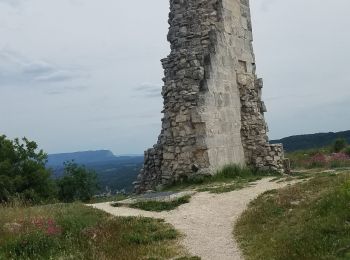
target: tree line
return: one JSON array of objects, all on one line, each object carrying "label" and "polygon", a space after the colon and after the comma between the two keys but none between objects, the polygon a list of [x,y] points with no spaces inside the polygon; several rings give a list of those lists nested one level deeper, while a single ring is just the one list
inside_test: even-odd
[{"label": "tree line", "polygon": [[42,150],[38,149],[37,143],[26,138],[10,140],[4,135],[0,135],[0,203],[5,203],[17,200],[33,203],[33,204],[57,201],[65,202],[82,201],[89,201],[98,189],[97,176],[95,172],[88,169],[73,162],[65,162],[64,173],[62,177],[57,179],[53,179],[51,169],[46,168],[47,158],[47,154]]}]

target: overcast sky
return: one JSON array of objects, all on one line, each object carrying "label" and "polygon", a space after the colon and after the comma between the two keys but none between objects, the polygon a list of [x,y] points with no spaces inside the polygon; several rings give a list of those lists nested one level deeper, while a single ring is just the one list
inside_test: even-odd
[{"label": "overcast sky", "polygon": [[[169,46],[166,40],[168,26],[167,21],[169,5],[167,0],[101,0],[0,0],[0,132],[12,138],[26,136],[38,142],[41,148],[50,153],[86,150],[109,149],[118,154],[140,154],[155,143],[160,130],[162,99],[160,95],[163,73],[159,60],[169,54]],[[346,130],[350,129],[350,32],[350,0],[251,0],[254,35],[254,44],[259,76],[265,78],[264,97],[268,110],[267,116],[271,139],[297,134]]]}]

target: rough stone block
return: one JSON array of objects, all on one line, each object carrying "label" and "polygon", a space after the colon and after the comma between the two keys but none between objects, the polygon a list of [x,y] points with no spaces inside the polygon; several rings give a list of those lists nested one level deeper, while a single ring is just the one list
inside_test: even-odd
[{"label": "rough stone block", "polygon": [[261,99],[263,80],[258,78],[255,74],[255,62],[252,44],[252,27],[248,0],[216,0],[212,1],[196,0],[170,1],[171,6],[169,18],[170,27],[168,37],[171,46],[171,52],[168,57],[162,60],[162,65],[164,69],[164,85],[162,92],[164,103],[162,126],[162,131],[154,148],[146,151],[144,165],[134,189],[138,192],[143,192],[185,176],[204,173],[213,173],[217,169],[229,163],[244,164],[267,170],[282,170],[288,166],[284,158],[282,145],[269,145],[267,135],[268,129],[263,115],[266,111],[265,105]]}]

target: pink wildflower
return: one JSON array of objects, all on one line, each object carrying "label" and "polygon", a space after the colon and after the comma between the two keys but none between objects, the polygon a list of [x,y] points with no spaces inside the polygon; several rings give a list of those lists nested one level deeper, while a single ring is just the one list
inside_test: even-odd
[{"label": "pink wildflower", "polygon": [[336,161],[345,161],[350,160],[350,158],[347,154],[343,153],[334,153],[333,155],[332,153],[331,160]]},{"label": "pink wildflower", "polygon": [[49,235],[51,235],[52,236],[61,234],[61,228],[55,225],[49,225],[46,230],[46,234]]},{"label": "pink wildflower", "polygon": [[325,155],[321,154],[318,154],[314,155],[312,158],[311,156],[310,163],[325,164],[327,161],[327,157]]}]

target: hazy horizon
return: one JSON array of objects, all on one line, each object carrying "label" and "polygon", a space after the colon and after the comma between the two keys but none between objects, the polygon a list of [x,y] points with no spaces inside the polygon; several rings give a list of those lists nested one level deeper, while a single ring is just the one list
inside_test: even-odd
[{"label": "hazy horizon", "polygon": [[[94,150],[110,150],[115,154],[142,154],[144,150],[156,143],[161,126],[162,99],[160,94],[163,74],[160,60],[170,54],[169,45],[166,40],[169,3],[163,0],[154,0],[150,2],[139,0],[125,2],[109,0],[103,2],[90,0],[0,0],[0,108],[3,112],[0,118],[0,133],[12,138],[25,136],[37,142],[49,154]],[[350,97],[350,78],[347,73],[350,41],[350,18],[348,14],[350,2],[345,0],[324,0],[321,5],[317,0],[304,1],[300,0],[251,0],[255,51],[258,76],[264,79],[263,99],[268,109],[266,116],[270,130],[269,139],[278,139],[292,135],[342,131],[349,130],[350,108],[348,104]]]}]

